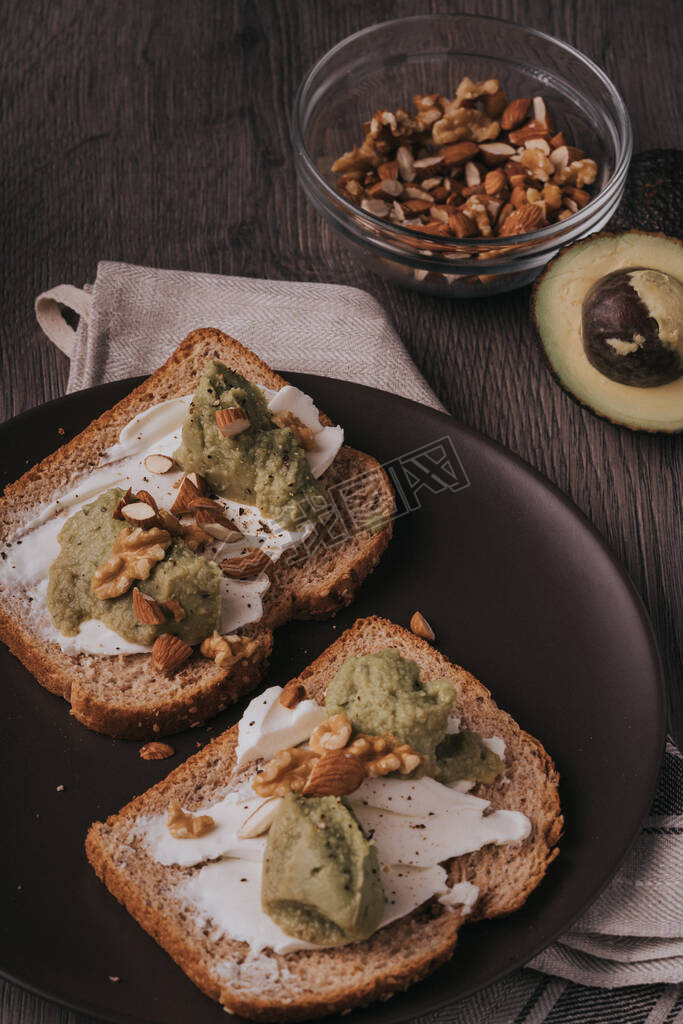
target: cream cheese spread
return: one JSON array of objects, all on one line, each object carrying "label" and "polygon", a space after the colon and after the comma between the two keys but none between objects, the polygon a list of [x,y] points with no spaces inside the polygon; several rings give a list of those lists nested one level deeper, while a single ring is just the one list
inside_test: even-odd
[{"label": "cream cheese spread", "polygon": [[[117,486],[148,491],[160,507],[169,508],[174,502],[183,473],[177,465],[165,474],[150,473],[143,461],[150,454],[172,455],[180,445],[182,428],[193,395],[188,395],[160,402],[134,417],[121,431],[118,442],[102,453],[99,466],[49,503],[44,504],[2,550],[0,578],[9,587],[21,588],[30,600],[29,616],[32,628],[45,639],[57,643],[64,653],[106,655],[147,653],[152,649],[126,640],[97,619],[83,622],[76,637],[66,637],[53,626],[48,609],[46,593],[50,566],[60,552],[58,535],[66,519],[102,492]],[[257,508],[221,498],[227,516],[237,524],[244,537],[230,544],[215,542],[202,553],[212,561],[238,557],[257,547],[267,552],[272,561],[278,561],[283,551],[305,539],[314,528],[311,523],[296,531],[285,530],[275,521],[262,516]],[[319,477],[333,461],[343,442],[342,427],[321,427],[313,401],[301,391],[288,385],[277,392],[262,388],[270,404],[275,403],[278,410],[291,411],[312,428],[316,442],[312,451],[306,453],[314,476]],[[262,596],[270,584],[266,575],[250,580],[222,579],[221,632],[228,634],[263,617]]]},{"label": "cream cheese spread", "polygon": [[[490,810],[490,802],[461,791],[461,785],[446,786],[429,777],[410,779],[391,776],[367,779],[346,800],[377,849],[387,903],[381,927],[407,915],[435,895],[450,909],[460,908],[469,914],[478,897],[478,888],[465,880],[450,887],[442,862],[486,845],[521,841],[530,834],[530,820],[519,811]],[[215,828],[195,839],[176,839],[167,831],[165,814],[138,820],[135,831],[157,862],[194,870],[181,885],[181,893],[212,933],[248,943],[253,954],[268,948],[277,954],[318,947],[285,934],[261,908],[262,861],[267,837],[239,839],[239,827],[263,801],[251,788],[251,772],[242,772],[220,799],[200,811],[213,817]],[[326,714],[323,708],[308,699],[289,709],[278,703],[282,688],[274,685],[250,702],[240,722],[237,751],[238,763],[243,766],[257,758],[267,759],[286,747],[305,741]],[[506,747],[501,737],[490,737],[489,744],[497,753]]]}]

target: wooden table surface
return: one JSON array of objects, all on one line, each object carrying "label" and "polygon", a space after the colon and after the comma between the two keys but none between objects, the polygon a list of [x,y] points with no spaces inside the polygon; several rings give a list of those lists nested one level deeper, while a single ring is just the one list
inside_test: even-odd
[{"label": "wooden table surface", "polygon": [[[0,420],[64,393],[68,362],[41,334],[33,314],[33,297],[56,283],[93,281],[98,259],[247,276],[353,284],[371,291],[385,307],[425,377],[454,416],[506,445],[550,478],[587,514],[626,568],[652,617],[667,678],[675,735],[683,739],[683,701],[680,690],[680,625],[683,620],[680,575],[681,438],[637,434],[609,425],[577,405],[550,379],[529,321],[529,289],[488,299],[449,301],[400,290],[369,274],[341,247],[307,203],[295,180],[290,139],[290,109],[304,71],[334,43],[359,28],[392,17],[454,8],[452,3],[370,0],[265,2],[261,0],[4,0],[0,49],[2,156],[2,329],[0,349]],[[601,65],[623,94],[634,122],[636,149],[683,146],[683,129],[676,100],[680,54],[680,10],[675,2],[469,0],[466,9],[528,24],[569,41]],[[15,1024],[86,1021],[6,984],[0,988],[0,1021]]]}]

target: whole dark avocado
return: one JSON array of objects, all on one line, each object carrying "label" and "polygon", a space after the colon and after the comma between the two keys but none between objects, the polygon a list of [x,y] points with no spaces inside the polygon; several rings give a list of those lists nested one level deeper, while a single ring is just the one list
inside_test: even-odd
[{"label": "whole dark avocado", "polygon": [[581,403],[611,422],[636,430],[675,432],[683,430],[683,242],[663,234],[632,230],[619,233],[603,232],[567,247],[550,262],[536,284],[532,300],[532,316],[550,368],[564,388]]},{"label": "whole dark avocado", "polygon": [[634,156],[630,165],[624,193],[619,208],[607,227],[612,231],[638,230],[645,231],[661,231],[673,237],[683,237],[683,151],[674,149],[657,149],[640,152]]}]

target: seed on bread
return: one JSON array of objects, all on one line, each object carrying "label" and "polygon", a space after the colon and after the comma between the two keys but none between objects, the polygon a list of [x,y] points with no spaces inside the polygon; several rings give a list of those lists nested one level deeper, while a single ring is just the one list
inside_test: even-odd
[{"label": "seed on bread", "polygon": [[173,674],[192,655],[192,647],[173,634],[161,634],[154,642],[151,655],[152,666],[159,672],[169,675]]}]

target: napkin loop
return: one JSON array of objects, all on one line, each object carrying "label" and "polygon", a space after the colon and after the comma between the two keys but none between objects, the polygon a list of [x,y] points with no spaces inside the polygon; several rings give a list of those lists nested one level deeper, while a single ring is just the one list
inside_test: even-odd
[{"label": "napkin loop", "polygon": [[35,299],[35,312],[39,325],[50,340],[66,355],[71,359],[76,341],[76,331],[68,324],[63,315],[59,305],[65,306],[88,321],[90,316],[92,301],[92,295],[82,289],[63,283],[41,294]]}]

